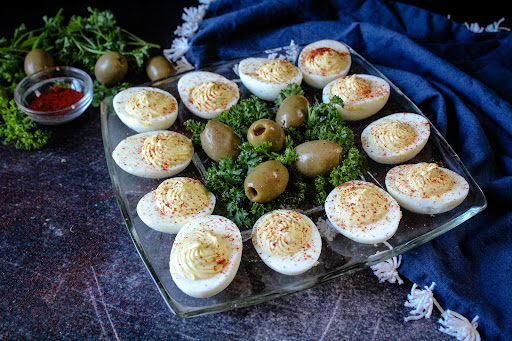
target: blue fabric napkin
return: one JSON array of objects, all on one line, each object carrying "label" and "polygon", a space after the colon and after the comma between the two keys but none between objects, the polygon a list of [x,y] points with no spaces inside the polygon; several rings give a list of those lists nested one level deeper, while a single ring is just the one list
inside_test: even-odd
[{"label": "blue fabric napkin", "polygon": [[197,34],[193,37],[186,58],[197,67],[216,61],[242,56],[262,50],[289,45],[292,39],[296,44],[305,44],[321,39],[333,39],[345,42],[365,57],[411,98],[429,118],[447,139],[485,193],[488,203],[487,209],[456,228],[426,244],[404,254],[400,273],[421,287],[437,282],[433,293],[443,308],[458,312],[470,320],[476,315],[480,315],[478,332],[487,340],[506,339],[512,335],[512,291],[508,282],[512,277],[512,108],[512,33],[505,31],[494,33],[473,33],[463,25],[431,12],[409,5],[390,1],[334,0],[321,2],[309,0],[252,1],[238,0],[212,2]]}]

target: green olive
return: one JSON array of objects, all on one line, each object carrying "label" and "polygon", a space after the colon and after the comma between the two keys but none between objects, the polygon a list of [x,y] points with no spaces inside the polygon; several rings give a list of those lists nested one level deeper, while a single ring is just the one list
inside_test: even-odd
[{"label": "green olive", "polygon": [[283,148],[285,139],[285,134],[283,128],[278,124],[274,121],[269,119],[261,119],[254,122],[249,128],[247,135],[248,142],[253,146],[257,146],[265,142],[271,142],[272,145],[269,151],[274,152],[279,152]]},{"label": "green olive", "polygon": [[293,95],[286,98],[280,105],[276,115],[275,121],[279,124],[284,128],[296,128],[300,126],[304,121],[307,117],[308,113],[308,100],[304,96],[298,95]]},{"label": "green olive", "polygon": [[165,57],[160,55],[161,56],[155,56],[150,59],[146,67],[146,72],[150,80],[154,81],[171,75],[177,72],[171,62]]},{"label": "green olive", "polygon": [[125,76],[128,70],[128,64],[126,59],[121,53],[112,51],[103,54],[97,61],[95,65],[95,76],[98,81],[106,85],[114,85],[120,82]]},{"label": "green olive", "polygon": [[54,66],[54,60],[52,55],[47,51],[43,49],[33,49],[25,56],[24,65],[24,70],[27,75],[30,75],[34,73]]},{"label": "green olive", "polygon": [[314,177],[328,174],[341,163],[342,155],[342,147],[334,142],[326,140],[313,140],[301,144],[295,147],[295,151],[298,157],[294,164],[299,172],[308,177]]},{"label": "green olive", "polygon": [[289,180],[289,173],[286,167],[278,161],[271,160],[262,163],[251,170],[251,171],[247,176],[244,182],[244,187],[245,193],[248,199],[253,202],[262,203],[268,202],[274,199],[284,192]]},{"label": "green olive", "polygon": [[238,147],[242,142],[240,138],[235,133],[231,127],[221,122],[213,120],[209,120],[200,136],[201,145],[206,154],[213,160],[217,162],[224,157],[231,157],[234,159],[238,157],[240,150]]}]

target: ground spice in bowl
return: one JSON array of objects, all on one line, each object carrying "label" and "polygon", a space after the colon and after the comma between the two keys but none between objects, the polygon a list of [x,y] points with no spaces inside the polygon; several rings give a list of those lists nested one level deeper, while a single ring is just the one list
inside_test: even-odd
[{"label": "ground spice in bowl", "polygon": [[76,90],[69,88],[56,87],[52,87],[49,91],[43,93],[32,101],[28,108],[35,111],[54,111],[66,108],[78,102],[84,95],[80,92]]}]

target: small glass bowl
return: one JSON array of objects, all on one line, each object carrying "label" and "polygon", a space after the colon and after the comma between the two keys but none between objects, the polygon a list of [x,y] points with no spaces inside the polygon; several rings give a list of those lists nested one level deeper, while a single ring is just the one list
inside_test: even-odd
[{"label": "small glass bowl", "polygon": [[[70,121],[80,116],[88,107],[91,103],[93,98],[93,82],[90,76],[82,70],[77,68],[65,66],[57,66],[40,71],[26,77],[17,85],[14,94],[15,101],[18,107],[26,113],[29,118],[39,123],[47,125],[59,125]],[[40,111],[32,110],[28,108],[31,103],[35,98],[48,91],[55,85],[62,82],[67,83],[70,88],[80,92],[84,95],[79,101],[72,105],[65,108],[53,111]]]}]

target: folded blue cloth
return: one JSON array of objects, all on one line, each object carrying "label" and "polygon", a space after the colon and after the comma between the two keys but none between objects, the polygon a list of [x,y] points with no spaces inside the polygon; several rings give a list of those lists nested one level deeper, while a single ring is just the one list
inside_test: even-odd
[{"label": "folded blue cloth", "polygon": [[512,278],[512,101],[512,34],[507,31],[492,33],[473,33],[463,25],[431,12],[409,5],[390,1],[334,0],[319,2],[308,0],[252,1],[233,0],[212,2],[198,32],[191,40],[191,47],[185,57],[198,68],[212,62],[242,56],[258,51],[289,45],[292,39],[297,44],[309,43],[321,39],[333,39],[345,42],[365,57],[411,98],[438,128],[455,150],[483,190],[488,200],[487,209],[458,227],[426,244],[404,254],[400,273],[421,287],[436,282],[434,295],[443,307],[457,312],[471,320],[475,315],[480,315],[478,332],[487,340],[505,339],[511,336],[512,294],[508,281]]}]

